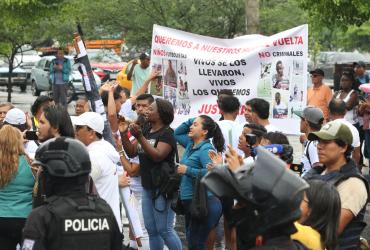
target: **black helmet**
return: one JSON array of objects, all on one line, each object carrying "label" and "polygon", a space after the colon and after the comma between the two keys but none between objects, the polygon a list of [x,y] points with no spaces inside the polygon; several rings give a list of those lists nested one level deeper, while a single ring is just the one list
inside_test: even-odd
[{"label": "black helmet", "polygon": [[290,225],[300,217],[300,203],[303,197],[303,191],[308,188],[308,184],[291,170],[287,169],[287,164],[263,147],[257,148],[257,157],[255,162],[249,165],[245,165],[235,172],[231,171],[227,166],[216,168],[206,174],[202,181],[216,196],[234,198],[246,205],[243,209],[239,209],[236,213],[239,218],[235,218],[239,228],[243,228],[246,238],[261,234],[262,235],[267,232],[283,226]]},{"label": "black helmet", "polygon": [[89,155],[85,146],[81,142],[77,140],[72,138],[62,137],[54,138],[48,140],[42,144],[40,146],[36,151],[35,160],[31,165],[39,165],[43,167],[47,172],[50,176],[57,177],[67,178],[76,177],[84,175],[88,175],[91,171],[91,164]]}]

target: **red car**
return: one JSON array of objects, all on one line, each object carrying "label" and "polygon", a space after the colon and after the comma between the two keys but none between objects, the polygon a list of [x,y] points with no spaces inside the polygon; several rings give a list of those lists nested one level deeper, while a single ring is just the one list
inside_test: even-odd
[{"label": "red car", "polygon": [[122,61],[122,60],[113,50],[109,49],[87,49],[87,53],[92,67],[94,71],[100,78],[103,82],[109,80],[115,80],[117,77],[117,75],[127,63]]}]

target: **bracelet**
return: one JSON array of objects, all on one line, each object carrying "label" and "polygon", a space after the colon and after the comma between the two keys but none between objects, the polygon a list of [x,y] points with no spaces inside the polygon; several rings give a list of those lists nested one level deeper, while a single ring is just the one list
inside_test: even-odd
[{"label": "bracelet", "polygon": [[125,152],[123,149],[117,152],[120,154],[124,154]]}]

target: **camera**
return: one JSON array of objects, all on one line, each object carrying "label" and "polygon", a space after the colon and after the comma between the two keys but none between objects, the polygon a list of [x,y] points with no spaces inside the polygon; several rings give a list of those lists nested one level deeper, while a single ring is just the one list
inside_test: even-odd
[{"label": "camera", "polygon": [[38,136],[36,131],[26,131],[25,134],[25,139],[28,140],[38,140]]},{"label": "camera", "polygon": [[248,145],[252,146],[256,144],[257,140],[257,136],[253,134],[247,134],[245,135],[246,139],[246,140],[248,144]]}]

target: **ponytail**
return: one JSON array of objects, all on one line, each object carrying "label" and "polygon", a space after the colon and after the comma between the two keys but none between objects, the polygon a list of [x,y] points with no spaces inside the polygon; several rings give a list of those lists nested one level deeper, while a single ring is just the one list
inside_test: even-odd
[{"label": "ponytail", "polygon": [[202,129],[208,131],[206,139],[212,138],[213,140],[213,144],[216,149],[218,152],[222,152],[225,150],[224,145],[225,145],[225,141],[221,130],[217,123],[211,118],[209,116],[205,115],[201,115],[200,118],[203,120],[202,125]]}]

